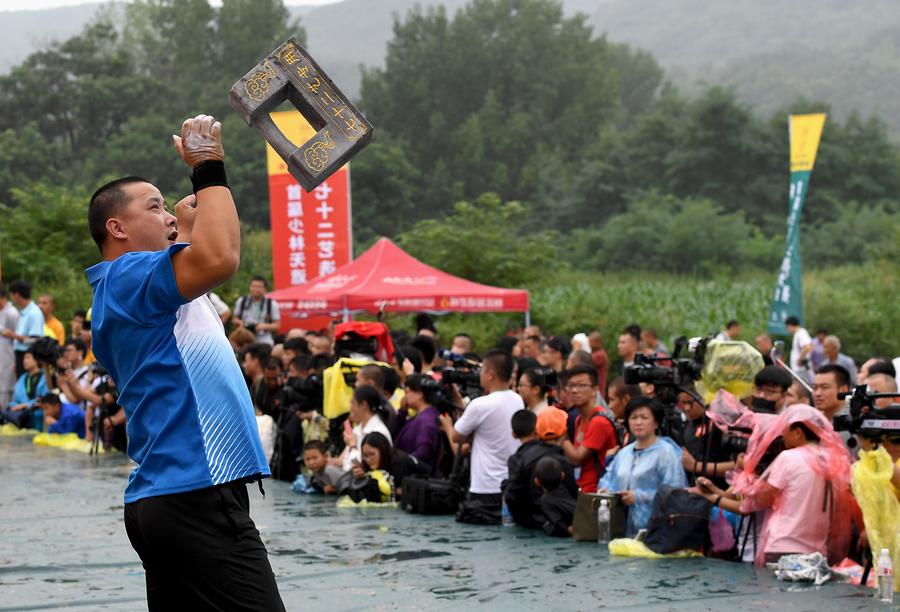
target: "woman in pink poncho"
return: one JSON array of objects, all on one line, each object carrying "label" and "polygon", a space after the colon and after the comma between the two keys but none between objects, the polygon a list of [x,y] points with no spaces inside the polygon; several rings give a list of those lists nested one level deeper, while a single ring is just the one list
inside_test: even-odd
[{"label": "woman in pink poncho", "polygon": [[[726,508],[746,514],[768,509],[755,560],[758,565],[773,561],[784,554],[820,552],[827,555],[832,563],[840,562],[849,550],[851,528],[850,457],[842,440],[821,412],[807,405],[793,405],[783,411],[750,446],[742,471],[736,474],[731,490],[741,499],[721,501],[726,492],[712,486],[707,479],[698,479],[702,495]],[[757,475],[756,468],[768,449],[781,436],[785,448],[761,475]]]}]

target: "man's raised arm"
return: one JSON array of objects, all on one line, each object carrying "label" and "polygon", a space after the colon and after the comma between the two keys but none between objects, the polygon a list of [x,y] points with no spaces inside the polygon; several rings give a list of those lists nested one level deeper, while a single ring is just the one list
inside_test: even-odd
[{"label": "man's raised arm", "polygon": [[231,278],[238,269],[240,260],[240,229],[238,216],[231,192],[227,185],[223,163],[224,153],[221,141],[221,124],[211,116],[200,115],[183,123],[180,136],[172,136],[179,154],[192,170],[192,179],[196,200],[192,201],[183,200],[176,208],[179,230],[190,235],[190,245],[173,255],[172,259],[177,287],[184,298],[191,300],[202,295]]}]

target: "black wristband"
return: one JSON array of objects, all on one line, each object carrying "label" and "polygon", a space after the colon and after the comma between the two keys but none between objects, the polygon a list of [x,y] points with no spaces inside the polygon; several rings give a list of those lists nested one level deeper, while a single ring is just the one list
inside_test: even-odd
[{"label": "black wristband", "polygon": [[228,188],[228,186],[223,160],[208,160],[199,163],[193,169],[191,180],[195,194],[202,189],[213,186],[222,186]]}]

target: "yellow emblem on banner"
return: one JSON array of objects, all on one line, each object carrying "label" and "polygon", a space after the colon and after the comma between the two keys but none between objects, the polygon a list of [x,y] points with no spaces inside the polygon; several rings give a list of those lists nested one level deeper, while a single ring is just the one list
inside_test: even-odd
[{"label": "yellow emblem on banner", "polygon": [[817,152],[826,117],[825,113],[790,115],[790,172],[807,171],[812,171],[814,166]]},{"label": "yellow emblem on banner", "polygon": [[[295,111],[283,111],[279,112],[272,112],[270,116],[283,135],[298,147],[314,137],[317,132],[304,118],[301,114]],[[286,164],[270,145],[266,143],[267,175],[287,174],[288,172]]]}]

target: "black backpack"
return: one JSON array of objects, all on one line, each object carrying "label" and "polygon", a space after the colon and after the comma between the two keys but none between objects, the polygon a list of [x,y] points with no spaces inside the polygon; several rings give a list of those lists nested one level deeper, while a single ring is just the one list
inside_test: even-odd
[{"label": "black backpack", "polygon": [[706,547],[711,503],[702,497],[690,493],[684,489],[662,486],[658,490],[654,498],[652,514],[648,526],[644,544],[656,553],[665,554],[679,550],[688,549],[700,551]]}]

